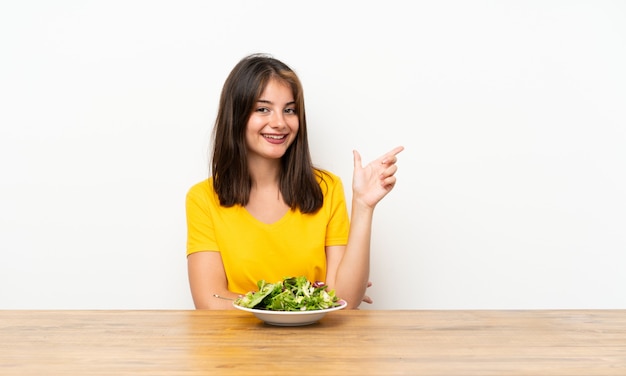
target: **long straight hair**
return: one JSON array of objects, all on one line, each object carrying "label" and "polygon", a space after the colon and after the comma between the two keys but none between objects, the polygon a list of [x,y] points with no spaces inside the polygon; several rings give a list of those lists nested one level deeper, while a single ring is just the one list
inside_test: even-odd
[{"label": "long straight hair", "polygon": [[282,62],[268,55],[262,54],[253,54],[242,59],[232,70],[226,80],[222,90],[213,136],[212,174],[214,189],[222,206],[229,207],[238,204],[244,206],[248,203],[252,185],[252,180],[247,163],[247,151],[245,133],[248,121],[259,99],[270,80],[275,79],[289,85],[294,96],[296,112],[299,120],[299,129],[295,139],[281,159],[281,169],[279,179],[279,188],[285,202],[292,210],[298,209],[304,213],[314,213],[323,206],[323,195],[318,179],[323,182],[325,176],[330,177],[324,171],[314,168],[309,151],[303,92],[301,82],[293,70]]}]

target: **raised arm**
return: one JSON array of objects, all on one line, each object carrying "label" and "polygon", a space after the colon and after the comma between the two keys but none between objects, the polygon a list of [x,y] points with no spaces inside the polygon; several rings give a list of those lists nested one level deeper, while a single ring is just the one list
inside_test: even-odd
[{"label": "raised arm", "polygon": [[357,308],[365,296],[365,291],[368,286],[370,266],[370,248],[373,214],[376,206],[393,188],[396,182],[397,156],[404,148],[400,146],[395,148],[363,167],[360,154],[354,150],[354,167],[352,187],[353,194],[352,198],[350,232],[347,246],[342,251],[341,247],[329,247],[327,250],[329,285],[334,288],[338,296],[346,300],[351,308]]}]

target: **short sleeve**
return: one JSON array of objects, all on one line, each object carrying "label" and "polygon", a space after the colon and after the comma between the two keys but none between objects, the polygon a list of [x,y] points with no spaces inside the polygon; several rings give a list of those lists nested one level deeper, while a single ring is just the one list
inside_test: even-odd
[{"label": "short sleeve", "polygon": [[328,191],[325,195],[325,205],[329,211],[329,218],[325,240],[326,246],[341,245],[346,245],[348,241],[349,227],[349,220],[343,185],[340,178],[334,175],[332,177],[332,181],[327,184],[328,188]]},{"label": "short sleeve", "polygon": [[204,181],[193,186],[188,192],[186,198],[187,241],[187,255],[201,251],[218,251],[213,222],[210,209],[211,205],[211,186],[208,181]]}]

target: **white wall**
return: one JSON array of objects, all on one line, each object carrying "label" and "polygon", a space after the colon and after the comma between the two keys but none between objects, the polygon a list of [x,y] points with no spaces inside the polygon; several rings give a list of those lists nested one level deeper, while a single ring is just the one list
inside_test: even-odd
[{"label": "white wall", "polygon": [[207,176],[209,137],[221,86],[233,64],[250,52],[269,52],[295,68],[304,83],[314,161],[338,173],[350,187],[353,147],[368,161],[399,144],[404,145],[396,189],[377,208],[373,238],[372,293],[375,309],[626,308],[626,109],[626,2],[616,1],[317,1],[305,2],[283,1],[7,1],[0,3],[0,309],[192,309],[186,278],[184,195],[191,185]]}]

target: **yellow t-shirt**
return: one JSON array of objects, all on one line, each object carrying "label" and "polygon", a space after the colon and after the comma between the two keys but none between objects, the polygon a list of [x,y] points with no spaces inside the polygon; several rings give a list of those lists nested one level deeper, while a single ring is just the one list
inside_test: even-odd
[{"label": "yellow t-shirt", "polygon": [[258,221],[242,206],[222,207],[214,190],[212,177],[194,185],[189,191],[186,198],[186,207],[188,234],[187,243],[187,255],[202,251],[215,251],[220,252],[227,277],[229,290],[241,294],[257,289],[257,281],[263,279],[270,283],[281,280],[286,277],[305,276],[311,281],[326,281],[326,263],[325,246],[342,245],[348,244],[349,221],[342,182],[338,176],[329,173],[320,184],[324,195],[323,207],[315,214],[304,214],[297,210],[291,210],[283,217],[272,225]]}]

